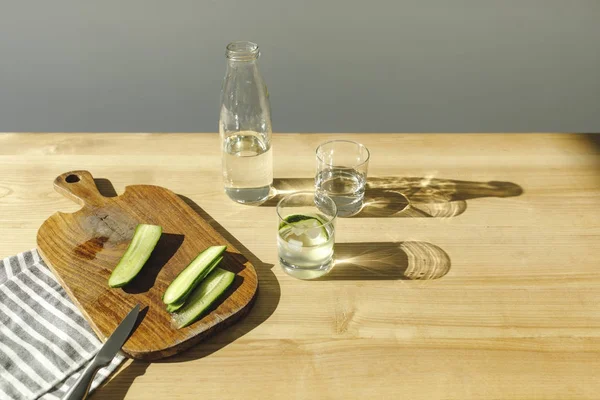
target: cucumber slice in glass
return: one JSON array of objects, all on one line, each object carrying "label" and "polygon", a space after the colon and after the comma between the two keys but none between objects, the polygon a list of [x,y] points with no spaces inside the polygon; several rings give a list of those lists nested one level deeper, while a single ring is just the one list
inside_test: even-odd
[{"label": "cucumber slice in glass", "polygon": [[302,244],[302,246],[314,246],[325,243],[329,238],[329,234],[327,230],[323,225],[325,222],[316,215],[309,215],[293,214],[285,218],[285,222],[281,222],[279,229],[279,235],[285,240],[289,242],[291,240]]}]

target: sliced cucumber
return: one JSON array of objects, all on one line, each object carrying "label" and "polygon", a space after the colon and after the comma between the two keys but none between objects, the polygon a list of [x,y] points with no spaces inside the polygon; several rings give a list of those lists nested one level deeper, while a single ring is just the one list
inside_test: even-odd
[{"label": "sliced cucumber", "polygon": [[279,233],[282,238],[287,241],[292,240],[302,244],[302,246],[313,246],[325,243],[329,238],[329,233],[323,224],[327,223],[316,215],[304,215],[294,214],[285,218],[285,222],[280,223]]},{"label": "sliced cucumber", "polygon": [[136,228],[132,240],[124,254],[117,265],[112,272],[108,282],[109,286],[115,288],[124,286],[132,280],[140,271],[150,256],[158,241],[162,233],[162,227],[154,225],[140,224]]},{"label": "sliced cucumber", "polygon": [[199,254],[173,281],[166,290],[163,296],[163,302],[166,304],[176,304],[184,301],[190,293],[216,266],[222,259],[222,255],[227,246],[211,246]]},{"label": "sliced cucumber", "polygon": [[[186,296],[182,298],[176,302],[169,304],[167,304],[166,308],[167,312],[172,313],[176,311],[182,307],[185,304],[187,295]],[[222,261],[223,257],[221,256],[212,262],[210,266],[205,270],[207,275]],[[201,280],[201,279],[198,279],[196,285],[195,284],[196,287]],[[192,288],[188,294],[189,295],[194,288]]]},{"label": "sliced cucumber", "polygon": [[288,224],[292,224],[301,221],[316,218],[313,216],[309,216],[301,214],[291,214],[284,218],[284,222],[280,223],[279,229],[280,227],[280,229]]},{"label": "sliced cucumber", "polygon": [[172,313],[176,311],[182,307],[185,303],[185,299],[184,299],[179,302],[171,304],[166,305],[166,308],[167,312]]},{"label": "sliced cucumber", "polygon": [[173,316],[174,326],[178,329],[189,325],[198,319],[219,296],[221,296],[232,283],[235,277],[235,273],[219,268],[217,268],[209,274],[188,297],[183,308]]}]

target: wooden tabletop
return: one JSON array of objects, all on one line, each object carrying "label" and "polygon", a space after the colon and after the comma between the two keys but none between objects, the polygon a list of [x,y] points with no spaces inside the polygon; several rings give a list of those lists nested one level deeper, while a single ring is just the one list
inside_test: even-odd
[{"label": "wooden tabletop", "polygon": [[371,151],[367,205],[359,216],[338,220],[336,236],[337,265],[327,280],[303,281],[287,276],[278,265],[274,200],[259,207],[237,205],[222,192],[218,134],[33,134],[0,134],[0,258],[35,247],[37,227],[55,211],[73,212],[79,207],[52,190],[53,179],[64,171],[87,169],[97,178],[104,193],[110,192],[109,180],[118,194],[129,184],[152,184],[166,187],[192,200],[219,228],[230,235],[256,267],[260,280],[258,298],[250,314],[237,324],[179,356],[152,363],[129,361],[92,398],[247,399],[597,399],[600,395],[600,136],[561,134],[282,134],[273,136],[275,188],[282,192],[310,186],[315,168],[314,151],[319,143],[337,137],[363,142]]}]

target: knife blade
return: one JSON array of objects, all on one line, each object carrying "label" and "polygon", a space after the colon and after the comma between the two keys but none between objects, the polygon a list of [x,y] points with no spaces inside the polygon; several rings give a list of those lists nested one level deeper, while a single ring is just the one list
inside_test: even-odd
[{"label": "knife blade", "polygon": [[63,400],[78,400],[83,399],[87,396],[91,382],[97,371],[101,368],[109,364],[124,344],[132,330],[139,314],[140,308],[139,304],[132,309],[106,341],[94,358],[82,373],[77,381],[64,397]]}]

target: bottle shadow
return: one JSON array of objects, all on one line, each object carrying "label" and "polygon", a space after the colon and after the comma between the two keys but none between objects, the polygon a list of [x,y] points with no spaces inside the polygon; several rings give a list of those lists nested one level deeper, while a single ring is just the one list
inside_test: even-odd
[{"label": "bottle shadow", "polygon": [[[498,181],[482,182],[454,180],[422,177],[368,177],[366,185],[363,206],[360,212],[350,218],[380,218],[387,217],[410,218],[444,218],[457,216],[465,212],[467,208],[467,200],[485,197],[509,197],[518,196],[523,193],[523,189],[515,183]],[[273,207],[287,194],[302,190],[314,190],[314,180],[310,178],[274,178],[272,196],[260,206]]]},{"label": "bottle shadow", "polygon": [[586,134],[585,136],[593,146],[594,146],[598,149],[600,149],[600,133],[588,133],[590,134]]},{"label": "bottle shadow", "polygon": [[318,280],[428,280],[441,278],[449,272],[451,267],[451,260],[447,253],[439,247],[428,242],[414,241],[406,241],[402,242],[379,242],[335,243],[335,264],[331,272]]},{"label": "bottle shadow", "polygon": [[[182,353],[163,359],[154,361],[160,363],[172,363],[189,361],[205,357],[221,349],[249,332],[264,322],[274,313],[280,300],[281,292],[279,283],[272,269],[274,264],[268,264],[261,261],[205,211],[190,199],[182,195],[178,196],[228,241],[236,247],[241,253],[240,260],[246,259],[251,262],[255,269],[259,280],[259,289],[253,306],[247,315],[235,323]],[[232,253],[226,253],[226,256],[232,256]]]}]

